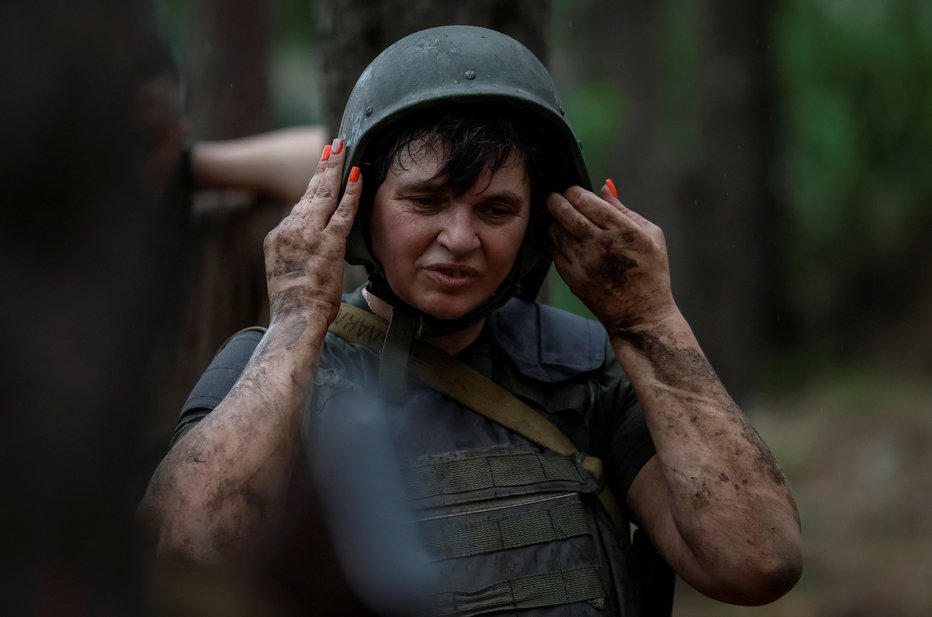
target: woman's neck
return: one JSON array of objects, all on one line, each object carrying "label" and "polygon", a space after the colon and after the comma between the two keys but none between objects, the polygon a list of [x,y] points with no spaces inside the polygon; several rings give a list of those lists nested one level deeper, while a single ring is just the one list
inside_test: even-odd
[{"label": "woman's neck", "polygon": [[[425,339],[427,342],[453,356],[464,350],[478,338],[482,330],[485,320],[483,319],[461,330],[448,334]],[[393,309],[391,305],[363,288],[363,297],[374,314],[387,320],[391,319]]]}]

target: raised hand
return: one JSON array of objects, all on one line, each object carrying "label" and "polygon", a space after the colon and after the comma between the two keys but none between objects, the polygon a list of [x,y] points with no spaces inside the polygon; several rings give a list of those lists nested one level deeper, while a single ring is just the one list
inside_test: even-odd
[{"label": "raised hand", "polygon": [[328,323],[335,318],[340,305],[343,281],[345,244],[358,208],[362,185],[358,167],[351,170],[345,193],[339,197],[345,149],[343,140],[338,138],[331,145],[327,145],[304,195],[288,215],[266,236],[264,244],[267,282],[272,320],[295,313],[322,312]]},{"label": "raised hand", "polygon": [[553,218],[550,233],[555,266],[574,294],[581,299],[609,332],[645,324],[658,323],[677,310],[672,295],[665,240],[661,228],[621,204],[608,184],[602,188],[600,197],[575,185],[562,194],[552,193],[546,203]]}]

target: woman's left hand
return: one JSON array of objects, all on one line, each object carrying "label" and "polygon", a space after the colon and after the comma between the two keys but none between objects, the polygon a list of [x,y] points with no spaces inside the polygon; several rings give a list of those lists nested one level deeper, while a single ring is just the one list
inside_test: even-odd
[{"label": "woman's left hand", "polygon": [[677,311],[672,294],[665,239],[659,227],[623,205],[605,184],[598,195],[574,185],[562,194],[552,193],[546,203],[553,218],[550,233],[555,266],[574,294],[578,296],[609,332],[632,327],[657,323]]}]

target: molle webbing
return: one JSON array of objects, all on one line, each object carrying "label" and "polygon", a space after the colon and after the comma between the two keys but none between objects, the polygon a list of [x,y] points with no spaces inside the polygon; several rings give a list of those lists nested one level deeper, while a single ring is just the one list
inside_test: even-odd
[{"label": "molle webbing", "polygon": [[438,560],[451,559],[511,549],[564,539],[591,533],[586,508],[577,498],[569,503],[561,503],[546,510],[522,512],[492,519],[458,524],[445,527],[436,527],[425,532],[424,540],[428,552]]},{"label": "molle webbing", "polygon": [[537,608],[586,601],[596,606],[603,606],[606,596],[606,587],[600,566],[593,566],[547,573],[507,580],[474,592],[453,592],[437,594],[432,614],[447,616],[469,617],[501,611]]},{"label": "molle webbing", "polygon": [[[534,443],[564,455],[582,455],[582,465],[601,483],[603,476],[603,466],[599,459],[578,453],[574,444],[555,426],[505,389],[430,345],[419,341],[414,344],[411,357],[413,372],[428,386]],[[343,303],[337,317],[331,325],[331,332],[349,341],[360,344],[380,354],[383,342],[388,324],[381,318],[362,309]],[[615,498],[606,486],[598,494],[598,499],[619,530],[628,533],[628,524]]]},{"label": "molle webbing", "polygon": [[404,475],[411,500],[502,487],[514,487],[532,485],[548,482],[570,482],[584,485],[586,481],[577,468],[574,456],[545,457],[539,453],[524,453],[520,454],[495,455],[440,462],[433,460],[420,465],[404,468]]}]

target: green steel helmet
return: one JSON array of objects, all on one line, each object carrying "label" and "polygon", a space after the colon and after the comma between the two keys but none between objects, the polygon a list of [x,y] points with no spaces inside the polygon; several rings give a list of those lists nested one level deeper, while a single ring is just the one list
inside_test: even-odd
[{"label": "green steel helmet", "polygon": [[[339,133],[345,140],[348,159],[344,168],[344,183],[351,167],[363,165],[376,155],[369,150],[385,129],[414,114],[447,105],[491,104],[531,120],[539,132],[558,148],[564,161],[560,168],[562,177],[554,182],[553,190],[562,190],[575,184],[591,190],[591,184],[579,143],[568,121],[551,75],[536,56],[516,40],[496,31],[474,26],[455,25],[427,29],[410,35],[391,45],[373,60],[359,78],[347,102]],[[455,330],[483,317],[515,295],[528,299],[537,295],[551,263],[546,247],[546,224],[540,224],[528,232],[514,269],[502,287],[483,307],[452,324],[422,315],[420,332],[424,335]],[[364,265],[370,276],[370,284],[382,282],[376,290],[385,293],[387,285],[379,265],[367,245],[364,215],[358,217],[347,243],[346,259],[350,264]],[[398,308],[398,298],[391,293],[393,304]],[[538,209],[543,204],[531,204]]]}]

